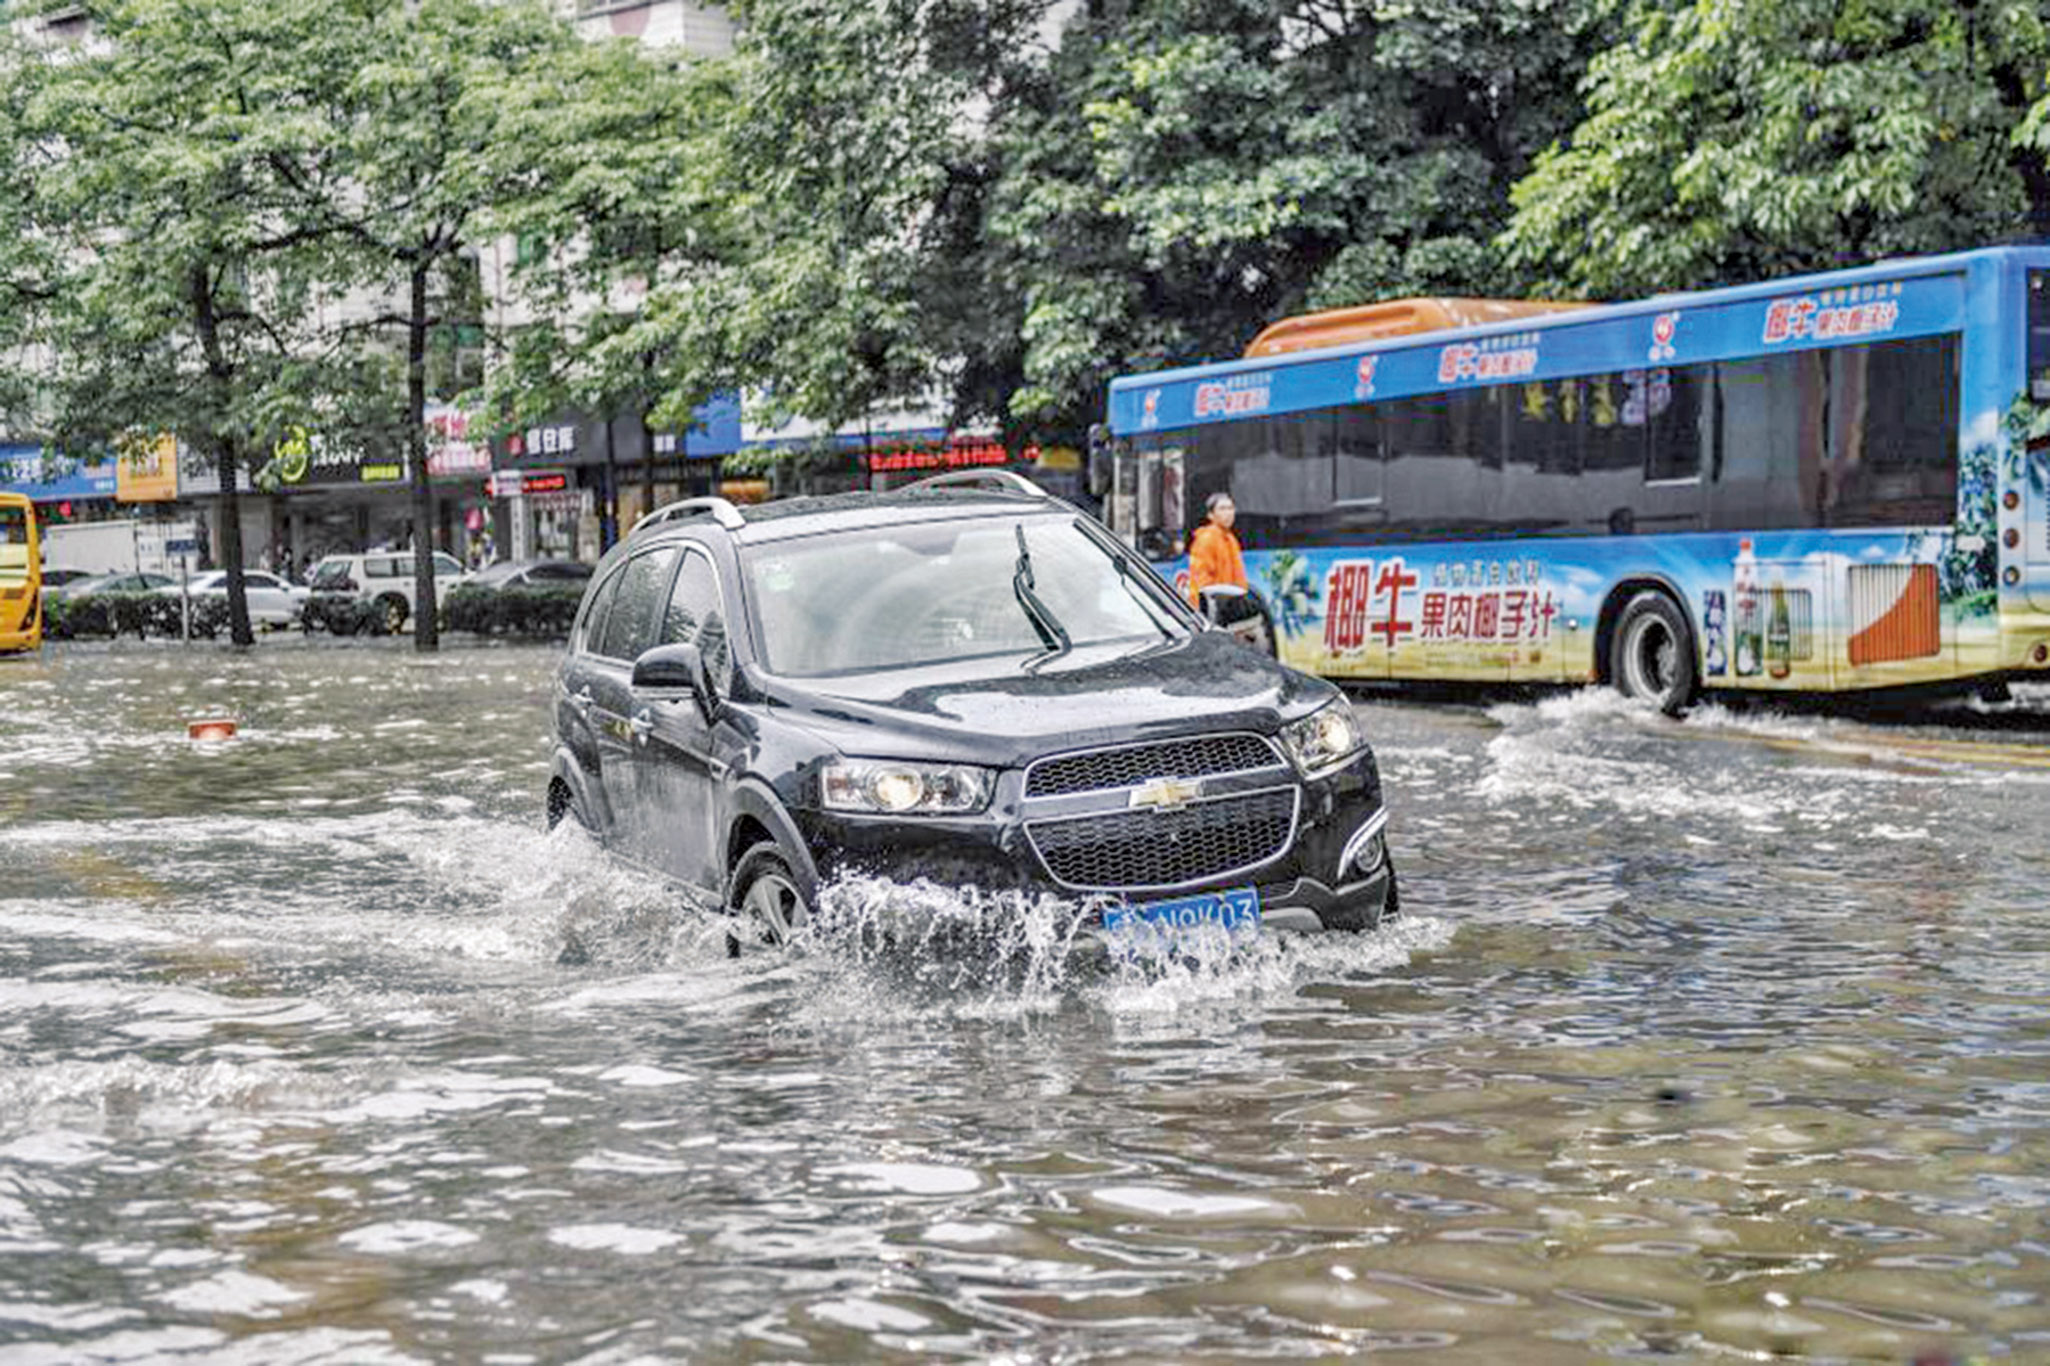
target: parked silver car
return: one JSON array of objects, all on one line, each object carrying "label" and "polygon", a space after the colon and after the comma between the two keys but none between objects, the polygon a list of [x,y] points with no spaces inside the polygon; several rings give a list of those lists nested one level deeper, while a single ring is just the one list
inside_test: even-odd
[{"label": "parked silver car", "polygon": [[[258,626],[283,627],[299,622],[310,590],[264,571],[244,570],[243,579],[251,623]],[[214,570],[191,576],[182,589],[176,581],[155,590],[162,596],[177,599],[182,593],[196,603],[205,600],[226,601],[228,571]]]}]

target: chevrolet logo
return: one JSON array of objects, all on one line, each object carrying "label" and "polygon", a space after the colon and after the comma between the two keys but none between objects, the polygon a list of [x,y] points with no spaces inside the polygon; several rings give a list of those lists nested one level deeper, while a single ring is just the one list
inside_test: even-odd
[{"label": "chevrolet logo", "polygon": [[1129,800],[1129,808],[1151,808],[1162,812],[1177,809],[1199,798],[1202,792],[1201,780],[1162,778],[1149,781],[1132,791]]}]

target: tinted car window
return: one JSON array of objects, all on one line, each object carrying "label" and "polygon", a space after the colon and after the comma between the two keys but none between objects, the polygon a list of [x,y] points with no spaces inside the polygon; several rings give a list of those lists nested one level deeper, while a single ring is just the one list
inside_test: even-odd
[{"label": "tinted car window", "polygon": [[723,691],[728,683],[730,661],[727,628],[716,575],[709,561],[701,554],[686,554],[679,572],[664,615],[660,644],[685,643],[698,645],[715,685]]},{"label": "tinted car window", "polygon": [[654,642],[658,609],[664,600],[678,553],[670,548],[642,554],[629,561],[620,575],[597,651],[610,658],[632,660]]},{"label": "tinted car window", "polygon": [[437,552],[433,555],[434,571],[437,575],[446,574],[459,574],[463,571],[461,564],[450,555],[445,553]]},{"label": "tinted car window", "polygon": [[606,621],[621,577],[615,572],[602,582],[593,596],[585,612],[581,628],[574,644],[577,649],[596,652],[603,639]]},{"label": "tinted car window", "polygon": [[531,581],[568,582],[587,580],[593,572],[591,567],[581,564],[557,563],[545,563],[534,566],[527,574]]}]

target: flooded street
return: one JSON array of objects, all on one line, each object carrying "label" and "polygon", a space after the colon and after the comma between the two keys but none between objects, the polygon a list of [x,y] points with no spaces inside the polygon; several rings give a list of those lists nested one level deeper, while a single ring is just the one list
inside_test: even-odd
[{"label": "flooded street", "polygon": [[[880,960],[854,937],[728,959],[725,933],[570,829],[541,832],[551,648],[458,648],[421,660],[402,642],[280,642],[241,657],[213,648],[77,646],[0,663],[0,1361],[412,1361],[1315,1359],[1400,1347],[1439,1361],[1578,1361],[1601,1357],[2050,1358],[2050,689],[1889,722],[1710,707],[1677,724],[1598,692],[1520,701],[1360,701],[1389,790],[1406,917],[1372,936],[1275,941],[1193,962],[1105,964],[1066,952],[1059,906],[989,908],[1019,925],[1003,972],[919,954]],[[232,743],[189,742],[186,720],[221,708],[242,720]],[[839,904],[932,895],[853,885]]]}]

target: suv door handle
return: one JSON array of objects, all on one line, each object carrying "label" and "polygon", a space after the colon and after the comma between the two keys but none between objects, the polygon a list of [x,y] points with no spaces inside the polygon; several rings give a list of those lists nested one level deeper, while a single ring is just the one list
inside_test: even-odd
[{"label": "suv door handle", "polygon": [[655,722],[650,709],[644,708],[632,716],[628,723],[638,743],[646,745],[648,736],[654,728]]},{"label": "suv door handle", "polygon": [[575,708],[581,713],[587,713],[594,704],[595,700],[587,684],[576,693],[568,695],[566,699],[571,706]]}]

